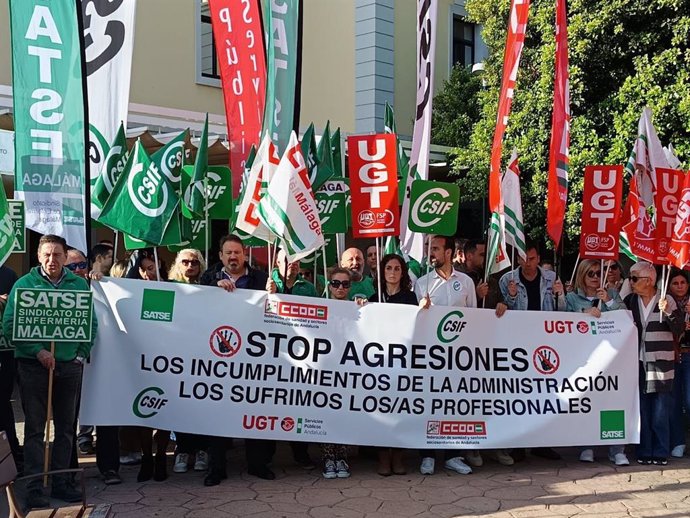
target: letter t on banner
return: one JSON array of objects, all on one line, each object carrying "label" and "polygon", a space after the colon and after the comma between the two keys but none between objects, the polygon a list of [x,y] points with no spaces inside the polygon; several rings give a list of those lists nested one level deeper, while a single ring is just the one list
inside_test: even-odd
[{"label": "letter t on banner", "polygon": [[581,231],[580,242],[580,259],[606,259],[617,260],[619,255],[620,215],[622,200],[622,186],[623,166],[589,166],[585,168]]}]

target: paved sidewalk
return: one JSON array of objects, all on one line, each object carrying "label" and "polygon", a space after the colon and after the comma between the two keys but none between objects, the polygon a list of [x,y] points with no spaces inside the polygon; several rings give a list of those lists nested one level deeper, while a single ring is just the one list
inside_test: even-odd
[{"label": "paved sidewalk", "polygon": [[[418,475],[415,452],[408,452],[407,463],[410,473],[406,476],[381,477],[375,474],[375,461],[356,457],[352,459],[352,477],[348,479],[323,480],[319,470],[309,472],[291,464],[289,450],[282,444],[273,466],[278,478],[274,481],[264,481],[240,472],[242,449],[230,451],[229,478],[218,487],[203,487],[203,473],[171,474],[165,482],[136,483],[137,467],[122,467],[123,485],[105,486],[100,480],[92,457],[83,458],[89,501],[96,503],[111,503],[115,518],[153,517],[174,518],[274,517],[278,518],[309,517],[316,518],[405,517],[409,516],[434,517],[479,516],[497,518],[538,517],[651,517],[684,518],[690,516],[690,458],[674,459],[665,468],[635,465],[618,468],[607,462],[579,463],[576,449],[559,449],[566,459],[562,461],[548,461],[531,457],[513,467],[504,467],[490,461],[469,476],[457,475],[441,469],[433,476]],[[5,509],[0,505],[0,517]]]}]

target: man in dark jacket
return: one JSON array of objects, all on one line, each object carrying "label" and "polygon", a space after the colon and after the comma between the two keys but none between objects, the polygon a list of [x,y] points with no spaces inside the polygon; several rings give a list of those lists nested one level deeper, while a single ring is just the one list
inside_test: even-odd
[{"label": "man in dark jacket", "polygon": [[[232,235],[221,237],[219,256],[222,266],[209,268],[201,277],[200,284],[210,286],[217,286],[231,292],[238,288],[265,291],[268,279],[268,275],[264,272],[251,268],[246,260],[244,245],[239,237]],[[267,466],[275,452],[275,441],[245,439],[245,448],[249,474],[268,480],[273,480],[276,476]],[[226,463],[226,455],[227,439],[223,437],[211,437],[209,451],[210,457],[210,470],[204,481],[205,486],[214,486],[220,484],[221,480],[227,478]]]}]

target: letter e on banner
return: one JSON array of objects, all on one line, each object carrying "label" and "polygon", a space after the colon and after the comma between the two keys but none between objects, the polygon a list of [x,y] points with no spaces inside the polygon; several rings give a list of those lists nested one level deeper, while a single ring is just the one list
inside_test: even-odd
[{"label": "letter e on banner", "polygon": [[580,241],[580,255],[582,259],[617,259],[619,254],[620,213],[621,209],[623,166],[616,166],[603,165],[599,166],[586,166],[585,171],[582,216],[582,223]]},{"label": "letter e on banner", "polygon": [[657,168],[656,172],[657,190],[655,194],[656,225],[654,233],[655,243],[655,251],[654,264],[670,264],[667,256],[669,252],[678,210],[679,200],[683,189],[684,179],[683,171],[664,168]]},{"label": "letter e on banner", "polygon": [[399,234],[399,217],[397,175],[396,134],[382,134],[349,136],[347,142],[349,166],[353,238],[385,237]]}]

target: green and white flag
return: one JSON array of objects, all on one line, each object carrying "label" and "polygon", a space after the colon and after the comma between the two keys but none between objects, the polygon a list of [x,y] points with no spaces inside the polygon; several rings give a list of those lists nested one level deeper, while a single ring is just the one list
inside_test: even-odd
[{"label": "green and white flag", "polygon": [[15,243],[15,229],[5,191],[3,186],[0,181],[0,265],[2,265],[13,251]]},{"label": "green and white flag", "polygon": [[77,11],[81,4],[75,1],[11,0],[9,4],[12,52],[12,70],[15,135],[15,198],[26,201],[26,226],[41,234],[55,234],[64,237],[69,245],[84,251],[87,247],[85,226],[88,213],[85,205],[88,129],[85,125],[86,118],[82,50]]},{"label": "green and white flag", "polygon": [[166,177],[173,188],[181,195],[181,183],[182,167],[184,166],[186,153],[185,144],[188,138],[189,130],[185,130],[175,137],[151,155],[151,159]]},{"label": "green and white flag", "polygon": [[184,192],[184,201],[189,211],[198,217],[204,217],[205,203],[205,184],[208,173],[208,114],[206,114],[204,126],[197,151],[195,160],[193,173],[190,184]]},{"label": "green and white flag", "polygon": [[503,215],[497,212],[493,212],[491,219],[488,234],[487,259],[487,275],[499,272],[511,266],[505,250],[505,231]]},{"label": "green and white flag", "polygon": [[261,221],[280,239],[289,261],[293,262],[301,259],[323,246],[324,242],[317,206],[307,176],[306,166],[296,134],[292,132],[287,148],[259,204],[258,211]]},{"label": "green and white flag", "polygon": [[521,200],[520,183],[517,151],[513,150],[508,167],[503,177],[501,186],[504,205],[505,242],[514,247],[521,259],[526,259],[526,247],[522,211]]},{"label": "green and white flag", "polygon": [[332,160],[334,175],[332,176],[339,178],[343,177],[342,151],[342,147],[341,136],[340,128],[337,128],[330,137],[330,141],[332,153]]},{"label": "green and white flag", "polygon": [[125,168],[129,154],[124,126],[121,124],[119,129],[114,139],[104,160],[99,174],[95,182],[92,193],[92,204],[91,213],[93,218],[97,219],[101,211],[108,199],[119,177]]},{"label": "green and white flag", "polygon": [[334,176],[335,172],[333,157],[333,151],[331,143],[330,126],[330,121],[328,121],[317,147],[317,161],[314,175],[310,170],[310,181],[314,192],[316,192],[329,180]]},{"label": "green and white flag", "polygon": [[636,263],[639,259],[633,252],[631,248],[630,244],[628,240],[627,233],[621,229],[620,233],[619,244],[619,252],[623,254]]},{"label": "green and white flag", "polygon": [[162,242],[163,237],[172,217],[178,209],[179,197],[159,168],[150,158],[138,140],[129,157],[125,170],[118,180],[106,204],[101,211],[100,222],[146,242],[158,244]]}]

